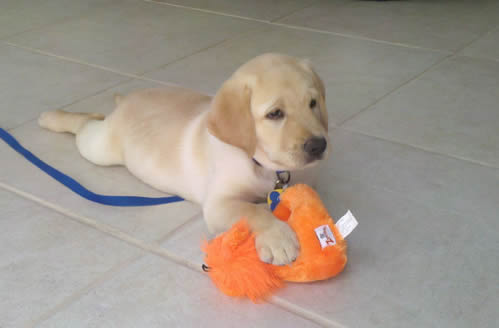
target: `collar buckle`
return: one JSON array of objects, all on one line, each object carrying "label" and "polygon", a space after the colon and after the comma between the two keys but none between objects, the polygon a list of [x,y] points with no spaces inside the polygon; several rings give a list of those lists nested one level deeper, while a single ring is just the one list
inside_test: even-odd
[{"label": "collar buckle", "polygon": [[282,189],[286,187],[290,180],[291,176],[290,172],[288,171],[276,171],[276,176],[277,178],[275,184],[275,188],[273,189]]},{"label": "collar buckle", "polygon": [[[276,180],[274,189],[282,189],[286,188],[288,183],[289,183],[291,176],[290,171],[276,171]],[[254,158],[252,158],[252,160],[257,166],[262,167],[262,165]]]}]

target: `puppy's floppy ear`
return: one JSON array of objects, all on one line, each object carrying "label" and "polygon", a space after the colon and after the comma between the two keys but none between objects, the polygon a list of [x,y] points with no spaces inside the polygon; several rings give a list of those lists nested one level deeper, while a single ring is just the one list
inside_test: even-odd
[{"label": "puppy's floppy ear", "polygon": [[325,101],[326,94],[325,87],[324,83],[320,77],[315,71],[312,66],[311,62],[307,59],[303,59],[300,63],[304,68],[312,74],[314,82],[318,88],[320,93],[320,99],[318,99],[320,110],[321,121],[326,129],[328,129],[328,114]]},{"label": "puppy's floppy ear", "polygon": [[247,83],[237,78],[233,77],[224,83],[215,96],[212,102],[207,125],[210,133],[222,141],[242,149],[247,153],[249,157],[253,157],[256,149],[256,134],[255,123],[251,111],[251,90]]}]

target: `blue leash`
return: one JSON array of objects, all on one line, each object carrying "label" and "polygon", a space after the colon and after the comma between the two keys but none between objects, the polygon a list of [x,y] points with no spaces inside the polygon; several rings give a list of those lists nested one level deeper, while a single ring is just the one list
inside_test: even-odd
[{"label": "blue leash", "polygon": [[151,197],[129,196],[113,196],[97,194],[87,189],[75,180],[47,164],[41,160],[24,147],[10,134],[2,128],[0,128],[0,138],[5,142],[13,149],[23,156],[34,165],[65,186],[77,194],[88,200],[98,203],[111,206],[121,206],[125,207],[142,206],[149,206],[165,204],[183,201],[183,198],[176,196],[152,198]]}]

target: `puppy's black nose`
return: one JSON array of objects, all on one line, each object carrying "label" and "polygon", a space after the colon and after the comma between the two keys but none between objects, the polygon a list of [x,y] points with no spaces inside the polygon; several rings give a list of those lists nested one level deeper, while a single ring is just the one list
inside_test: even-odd
[{"label": "puppy's black nose", "polygon": [[322,155],[324,152],[327,146],[327,142],[325,138],[323,137],[312,137],[305,142],[304,147],[305,152],[311,156],[316,158]]}]

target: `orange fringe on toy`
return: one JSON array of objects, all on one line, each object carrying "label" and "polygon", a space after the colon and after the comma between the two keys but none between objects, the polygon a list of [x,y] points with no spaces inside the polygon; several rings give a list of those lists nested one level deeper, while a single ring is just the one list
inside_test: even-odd
[{"label": "orange fringe on toy", "polygon": [[[209,274],[214,283],[221,291],[230,296],[246,296],[255,302],[264,299],[277,289],[283,286],[283,281],[306,282],[327,279],[336,275],[343,270],[347,262],[346,251],[346,244],[324,206],[317,193],[311,188],[305,185],[295,185],[285,190],[281,195],[281,200],[273,213],[280,219],[288,222],[297,235],[300,245],[300,253],[296,261],[289,265],[283,266],[276,266],[264,263],[259,258],[255,248],[255,237],[250,231],[249,225],[245,219],[240,220],[228,231],[220,235],[209,243],[205,243],[203,249],[206,254],[205,262],[209,268]],[[320,226],[322,230],[327,224],[334,237],[335,241],[323,248],[315,231]]]},{"label": "orange fringe on toy", "polygon": [[254,302],[265,298],[270,295],[273,291],[281,287],[283,283],[281,279],[274,271],[273,265],[265,263],[260,260],[255,247],[255,237],[251,233],[247,220],[243,219],[238,222],[229,230],[209,243],[205,243],[203,250],[206,254],[205,262],[209,268],[208,273],[215,284],[221,291],[227,295],[237,297],[246,296]]}]

